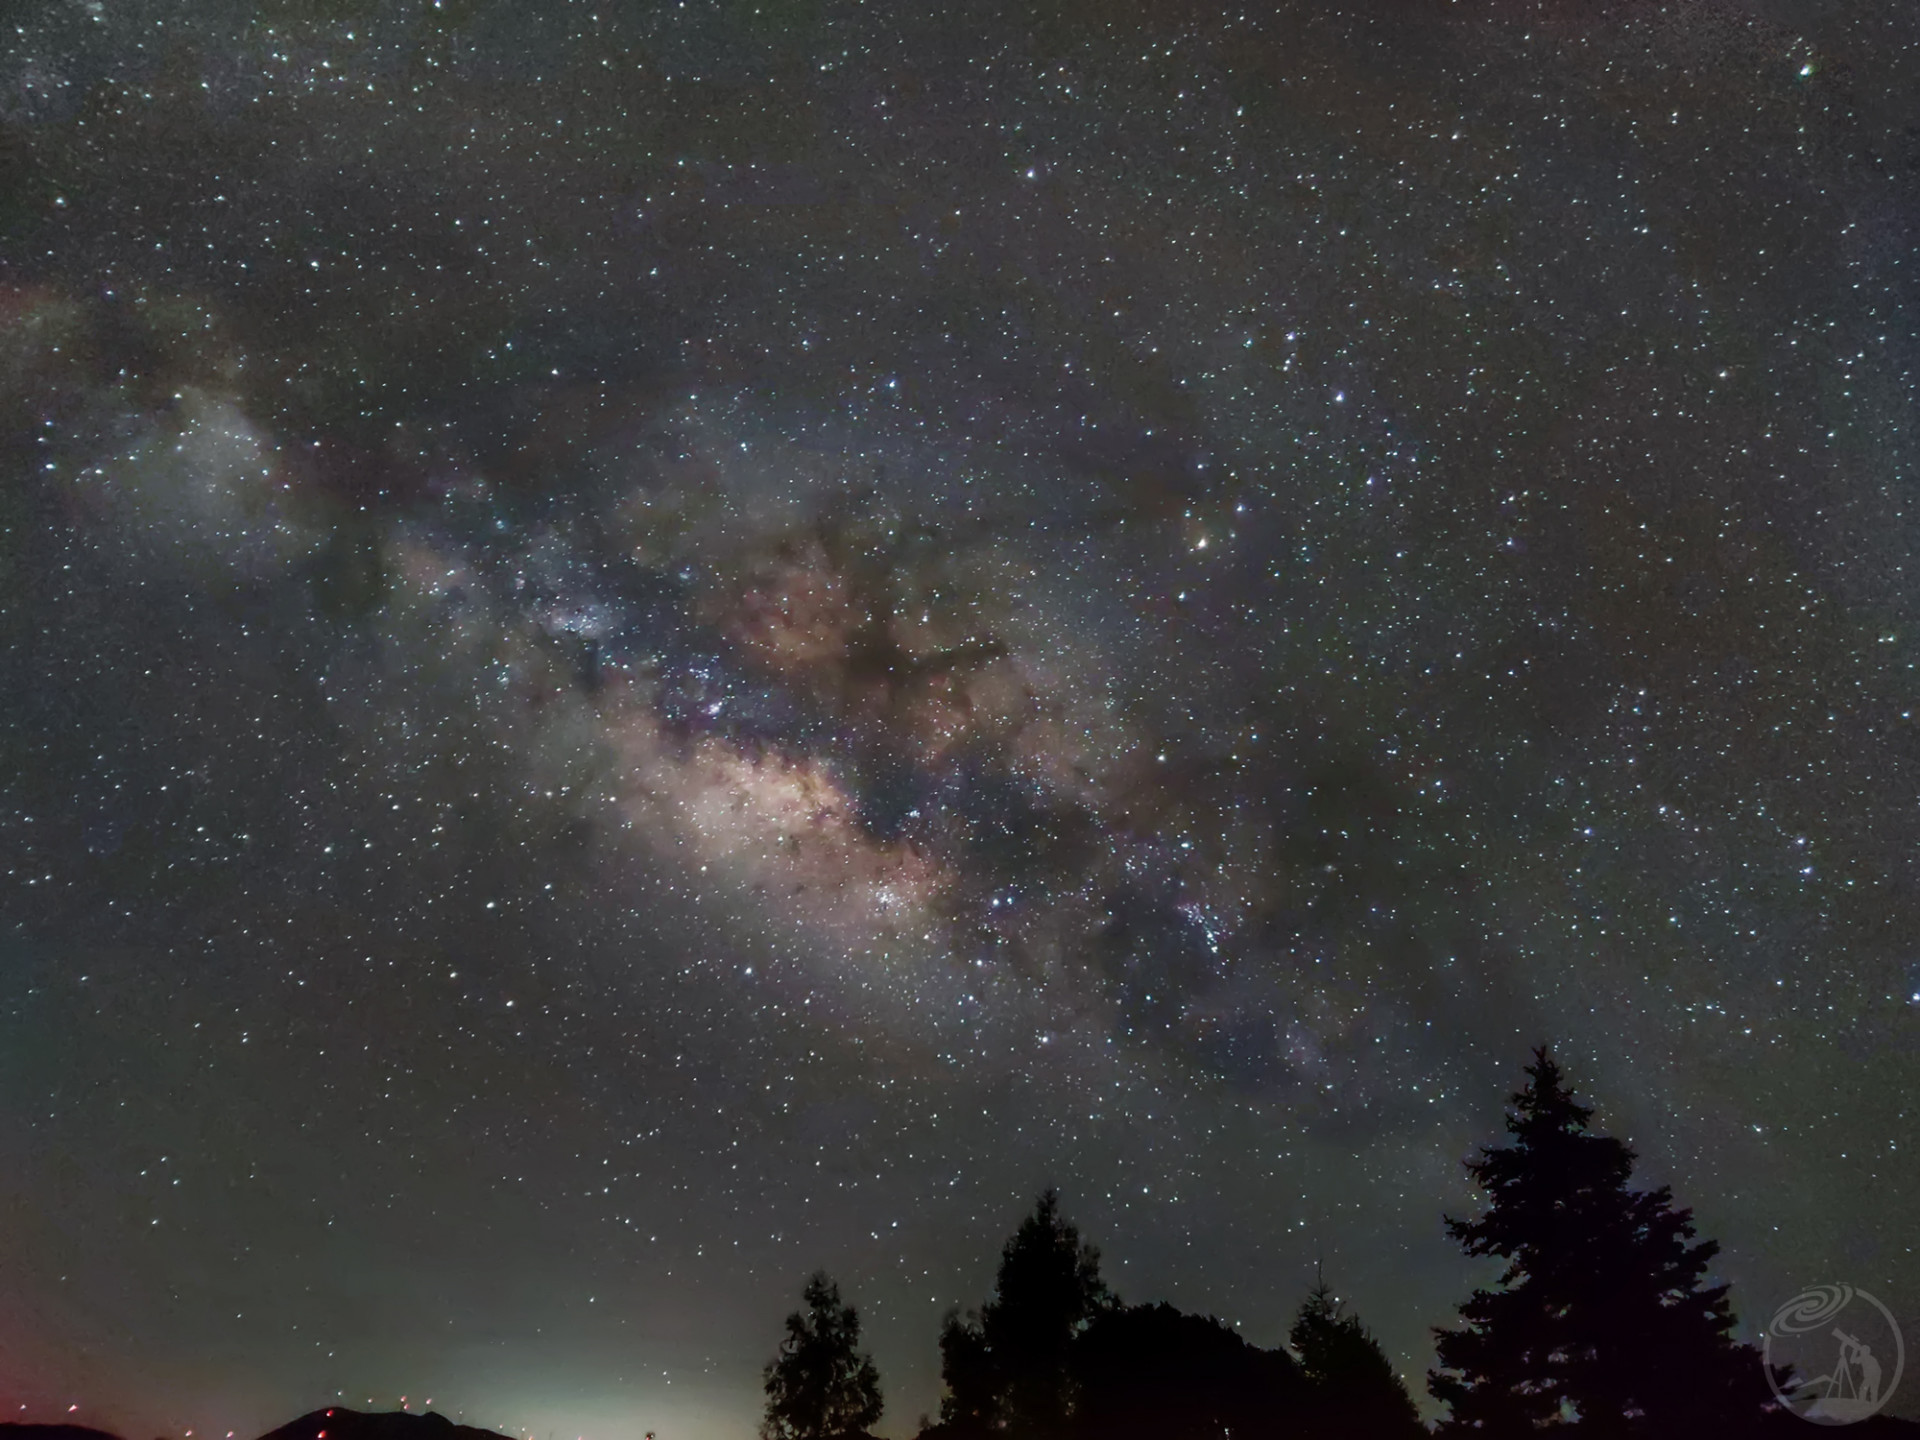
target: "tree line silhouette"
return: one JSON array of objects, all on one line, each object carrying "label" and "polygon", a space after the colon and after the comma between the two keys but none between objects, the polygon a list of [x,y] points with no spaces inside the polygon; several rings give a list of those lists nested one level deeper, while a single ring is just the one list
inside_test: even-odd
[{"label": "tree line silhouette", "polygon": [[[1736,1341],[1727,1287],[1703,1283],[1718,1243],[1697,1239],[1689,1210],[1675,1206],[1670,1188],[1631,1189],[1632,1149],[1590,1127],[1592,1109],[1577,1102],[1544,1046],[1506,1116],[1509,1142],[1466,1162],[1486,1205],[1475,1219],[1445,1218],[1446,1229],[1468,1255],[1505,1260],[1500,1278],[1462,1303],[1457,1328],[1439,1328],[1427,1389],[1443,1410],[1431,1434],[1499,1440],[1564,1429],[1580,1436],[1667,1440],[1790,1433],[1801,1423],[1777,1408],[1757,1351]],[[1284,1347],[1261,1349],[1212,1316],[1184,1313],[1167,1304],[1124,1305],[1100,1277],[1098,1250],[1084,1243],[1049,1189],[1003,1247],[993,1294],[976,1312],[948,1314],[939,1339],[944,1390],[938,1419],[923,1417],[918,1440],[1408,1440],[1429,1434],[1405,1385],[1369,1330],[1320,1280],[1299,1307]],[[814,1275],[765,1374],[764,1440],[855,1440],[879,1419],[883,1402],[875,1365],[860,1349],[859,1317],[826,1274]]]}]

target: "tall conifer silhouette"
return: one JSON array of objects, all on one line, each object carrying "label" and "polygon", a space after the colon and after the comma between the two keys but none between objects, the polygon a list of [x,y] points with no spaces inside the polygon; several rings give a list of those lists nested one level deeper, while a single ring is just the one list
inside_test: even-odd
[{"label": "tall conifer silhouette", "polygon": [[1719,1246],[1696,1240],[1689,1210],[1673,1206],[1670,1189],[1629,1190],[1634,1154],[1622,1141],[1588,1131],[1592,1110],[1573,1099],[1555,1062],[1542,1046],[1506,1120],[1513,1143],[1484,1152],[1466,1166],[1490,1203],[1477,1220],[1447,1219],[1448,1231],[1471,1256],[1497,1256],[1508,1262],[1495,1290],[1478,1290],[1462,1307],[1462,1328],[1436,1330],[1439,1369],[1429,1373],[1429,1391],[1451,1408],[1440,1433],[1504,1438],[1564,1424],[1596,1435],[1661,1437],[1743,1433],[1767,1406],[1767,1391],[1757,1355],[1729,1338],[1734,1324],[1725,1286],[1700,1283]]}]

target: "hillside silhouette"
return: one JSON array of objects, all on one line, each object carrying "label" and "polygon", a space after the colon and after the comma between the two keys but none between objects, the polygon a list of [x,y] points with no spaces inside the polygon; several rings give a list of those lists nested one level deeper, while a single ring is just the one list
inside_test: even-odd
[{"label": "hillside silhouette", "polygon": [[0,1423],[0,1433],[7,1440],[120,1440],[119,1436],[91,1427],[68,1424]]},{"label": "hillside silhouette", "polygon": [[258,1440],[510,1440],[494,1431],[455,1423],[437,1412],[361,1412],[339,1406],[313,1411],[261,1436]]},{"label": "hillside silhouette", "polygon": [[[310,1412],[261,1435],[257,1440],[513,1440],[488,1429],[457,1424],[437,1412],[360,1412],[340,1405]],[[89,1427],[61,1424],[0,1423],[0,1440],[123,1440],[119,1435]]]}]

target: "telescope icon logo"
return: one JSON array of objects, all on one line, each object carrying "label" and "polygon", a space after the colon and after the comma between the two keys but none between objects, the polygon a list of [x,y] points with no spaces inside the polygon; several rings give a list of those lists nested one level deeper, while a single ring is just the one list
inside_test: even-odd
[{"label": "telescope icon logo", "polygon": [[1871,1294],[1846,1284],[1816,1286],[1786,1301],[1774,1314],[1763,1336],[1763,1359],[1768,1381],[1782,1406],[1801,1418],[1820,1425],[1846,1425],[1870,1418],[1889,1402],[1900,1382],[1904,1364],[1904,1341],[1899,1326],[1885,1306]]}]

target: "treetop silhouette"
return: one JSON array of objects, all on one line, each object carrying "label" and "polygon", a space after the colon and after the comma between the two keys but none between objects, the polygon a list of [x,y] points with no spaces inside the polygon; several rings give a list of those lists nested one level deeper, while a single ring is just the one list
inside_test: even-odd
[{"label": "treetop silhouette", "polygon": [[1074,1384],[1068,1355],[1075,1339],[1094,1317],[1117,1303],[1099,1275],[1098,1250],[1081,1243],[1078,1229],[1061,1217],[1057,1193],[1049,1187],[1003,1248],[993,1299],[964,1321],[954,1312],[945,1318],[940,1342],[947,1393],[942,1403],[942,1423],[963,1434],[1012,1429],[1024,1436],[1045,1437],[1063,1434],[1073,1407]]},{"label": "treetop silhouette", "polygon": [[764,1440],[823,1440],[862,1433],[880,1418],[883,1407],[877,1371],[871,1358],[859,1350],[860,1326],[856,1308],[842,1304],[838,1287],[823,1271],[810,1277],[803,1291],[805,1310],[792,1313],[785,1319],[786,1335],[764,1373],[766,1404],[760,1433]]},{"label": "treetop silhouette", "polygon": [[1298,1361],[1305,1389],[1303,1408],[1311,1426],[1363,1440],[1397,1440],[1424,1434],[1415,1404],[1375,1337],[1358,1317],[1347,1313],[1322,1276],[1316,1273],[1316,1284],[1301,1305],[1289,1334],[1289,1343]]},{"label": "treetop silhouette", "polygon": [[[1438,1328],[1429,1392],[1447,1408],[1438,1435],[1511,1440],[1561,1429],[1603,1440],[1686,1440],[1780,1434],[1798,1424],[1772,1399],[1758,1353],[1734,1340],[1727,1285],[1707,1282],[1717,1244],[1697,1238],[1690,1211],[1675,1204],[1670,1188],[1633,1189],[1634,1151],[1593,1128],[1593,1109],[1576,1098],[1554,1057],[1538,1047],[1506,1114],[1507,1139],[1465,1162],[1486,1206],[1473,1218],[1444,1217],[1447,1232],[1468,1255],[1504,1261],[1499,1277],[1464,1301],[1458,1328]],[[946,1314],[939,1340],[945,1389],[938,1423],[922,1422],[921,1440],[1414,1440],[1428,1433],[1391,1361],[1365,1323],[1346,1309],[1321,1274],[1293,1317],[1287,1349],[1261,1349],[1219,1320],[1162,1304],[1125,1306],[1102,1280],[1098,1253],[1062,1215],[1057,1193],[1046,1189],[1002,1248],[992,1294],[977,1312]],[[766,1376],[765,1440],[846,1440],[878,1418],[881,1398],[872,1361],[860,1352],[858,1318],[825,1275],[815,1275]],[[1880,1416],[1869,1422],[1890,1434],[1907,1423]]]}]

